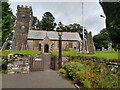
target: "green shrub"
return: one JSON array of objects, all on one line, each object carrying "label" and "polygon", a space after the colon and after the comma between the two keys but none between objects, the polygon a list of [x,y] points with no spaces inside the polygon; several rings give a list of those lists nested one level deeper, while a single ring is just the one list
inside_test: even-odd
[{"label": "green shrub", "polygon": [[8,61],[6,60],[2,60],[2,70],[6,70],[7,68]]},{"label": "green shrub", "polygon": [[2,70],[2,73],[7,74],[8,72],[8,70]]},{"label": "green shrub", "polygon": [[16,60],[11,59],[9,62],[12,63]]},{"label": "green shrub", "polygon": [[63,50],[65,51],[69,51],[71,50],[67,47]]},{"label": "green shrub", "polygon": [[85,80],[81,82],[84,84],[84,88],[91,88],[91,85],[89,81],[85,79]]},{"label": "green shrub", "polygon": [[65,69],[61,68],[58,72],[58,73],[63,74],[67,73],[66,72]]},{"label": "green shrub", "polygon": [[119,75],[119,69],[118,67],[114,67],[111,65],[107,65],[99,62],[99,60],[94,62],[95,61],[87,60],[81,59],[83,60],[81,60],[71,56],[71,61],[73,62],[70,62],[64,65],[63,67],[66,71],[66,76],[70,78],[72,81],[73,79],[73,82],[78,84],[79,86],[87,88],[117,88],[119,87],[118,83],[119,83],[118,79]]},{"label": "green shrub", "polygon": [[73,81],[74,78],[76,78],[76,72],[79,71],[84,70],[85,69],[84,65],[78,62],[71,62],[69,63],[64,65],[63,67],[66,71],[66,76],[70,77]]},{"label": "green shrub", "polygon": [[14,73],[19,74],[21,72],[16,72]]}]

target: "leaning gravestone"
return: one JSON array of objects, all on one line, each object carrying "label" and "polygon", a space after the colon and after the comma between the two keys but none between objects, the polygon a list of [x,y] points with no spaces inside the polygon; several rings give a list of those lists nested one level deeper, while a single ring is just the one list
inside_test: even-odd
[{"label": "leaning gravestone", "polygon": [[112,43],[109,43],[108,46],[108,52],[113,52]]},{"label": "leaning gravestone", "polygon": [[89,53],[88,49],[87,40],[85,37],[83,40],[83,53]]},{"label": "leaning gravestone", "polygon": [[76,49],[77,53],[80,53],[80,41],[77,41]]},{"label": "leaning gravestone", "polygon": [[92,36],[92,33],[90,31],[86,36],[87,41],[86,44],[87,42],[88,52],[90,54],[95,54],[95,48]]}]

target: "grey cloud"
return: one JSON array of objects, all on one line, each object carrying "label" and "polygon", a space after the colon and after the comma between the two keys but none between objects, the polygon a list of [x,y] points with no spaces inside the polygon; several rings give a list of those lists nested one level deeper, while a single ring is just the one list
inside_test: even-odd
[{"label": "grey cloud", "polygon": [[[32,6],[33,10],[34,17],[35,16],[36,16],[41,20],[43,14],[47,11],[51,12],[56,19],[57,24],[60,20],[63,24],[68,25],[74,23],[78,23],[82,25],[82,11],[81,4],[82,6],[81,2],[31,2],[33,3],[26,2],[22,3],[18,2],[11,2],[11,7],[15,15],[17,7],[18,4],[23,5]],[[98,32],[104,28],[105,28],[105,20],[102,18],[100,18],[101,13],[102,14],[104,15],[103,11],[101,7],[98,2],[84,2],[84,24],[86,28],[89,32],[91,30],[93,34],[94,35],[98,33]]]}]

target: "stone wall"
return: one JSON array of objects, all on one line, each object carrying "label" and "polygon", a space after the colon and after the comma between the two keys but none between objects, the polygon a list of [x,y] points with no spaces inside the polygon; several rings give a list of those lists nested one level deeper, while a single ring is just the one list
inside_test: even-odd
[{"label": "stone wall", "polygon": [[7,66],[8,74],[19,73],[29,73],[30,65],[30,61],[32,56],[28,55],[30,56],[27,55],[19,54],[9,54],[8,56],[8,60],[10,63],[9,62]]},{"label": "stone wall", "polygon": [[[41,50],[44,54],[44,45],[47,44],[49,45],[49,49],[50,53],[52,51],[59,51],[59,42],[56,40],[50,40],[46,38],[47,39],[41,40],[27,40],[29,50]],[[77,41],[62,41],[62,50],[64,50],[67,46],[71,51],[75,51],[77,48]],[[81,41],[80,44],[79,49],[81,50],[82,45]],[[72,48],[69,47],[69,43],[72,43]]]},{"label": "stone wall", "polygon": [[[50,67],[50,68],[54,70],[58,70],[59,66],[58,65],[58,56],[54,55],[56,56],[51,56]],[[62,66],[68,62],[70,57],[68,56],[62,56]]]}]

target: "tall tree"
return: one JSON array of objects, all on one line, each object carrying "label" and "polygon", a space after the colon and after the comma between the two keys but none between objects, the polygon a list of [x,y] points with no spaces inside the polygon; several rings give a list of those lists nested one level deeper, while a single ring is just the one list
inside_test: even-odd
[{"label": "tall tree", "polygon": [[120,45],[120,1],[118,2],[104,2],[106,0],[102,0],[104,1],[99,3],[101,4],[99,5],[101,5],[106,16],[106,26],[109,33],[110,37],[112,41],[112,42],[117,43],[119,43]]},{"label": "tall tree", "polygon": [[64,25],[61,21],[60,23],[59,21],[57,29],[61,28],[64,32]]},{"label": "tall tree", "polygon": [[[10,8],[10,4],[9,6],[8,2],[2,2],[2,45],[4,43],[6,39],[10,34],[14,28],[14,25],[15,17],[12,12]],[[12,36],[11,35],[11,37],[12,37]]]},{"label": "tall tree", "polygon": [[48,30],[49,31],[54,30],[57,24],[55,22],[55,17],[49,12],[45,12],[43,16],[42,15],[42,20],[40,22],[42,29],[43,30]]},{"label": "tall tree", "polygon": [[41,29],[41,25],[39,19],[37,17],[33,16],[32,25],[32,29],[35,30],[40,30]]},{"label": "tall tree", "polygon": [[102,49],[102,47],[105,47],[107,50],[108,46],[108,43],[112,42],[109,36],[108,31],[109,30],[104,29],[102,30],[101,30],[99,34],[94,36],[93,38],[94,44],[97,50],[98,49]]},{"label": "tall tree", "polygon": [[[75,23],[73,24],[65,25],[60,22],[59,23],[57,28],[59,28],[63,29],[64,32],[79,32],[80,37],[81,37],[82,40],[83,38],[83,29],[81,25],[80,27],[80,24]],[[85,37],[87,33],[88,33],[86,29],[84,29],[85,35]]]}]

